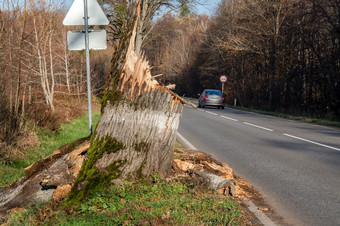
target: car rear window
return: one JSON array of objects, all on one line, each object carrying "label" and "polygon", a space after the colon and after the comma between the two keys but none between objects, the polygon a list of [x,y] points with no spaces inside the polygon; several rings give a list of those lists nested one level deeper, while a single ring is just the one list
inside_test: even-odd
[{"label": "car rear window", "polygon": [[207,90],[206,93],[206,95],[221,95],[221,92],[218,90]]}]

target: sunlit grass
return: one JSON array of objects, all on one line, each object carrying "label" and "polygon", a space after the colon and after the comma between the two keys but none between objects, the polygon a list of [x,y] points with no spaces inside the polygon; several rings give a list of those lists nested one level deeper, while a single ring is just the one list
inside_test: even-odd
[{"label": "sunlit grass", "polygon": [[37,225],[41,224],[48,225],[97,225],[101,224],[108,225],[241,225],[241,208],[237,203],[228,198],[208,189],[179,181],[169,182],[168,183],[154,175],[154,182],[150,184],[139,183],[135,184],[127,183],[123,186],[117,186],[113,185],[104,191],[95,193],[81,204],[79,208],[71,210],[69,209],[65,210],[59,207],[52,210],[51,205],[47,204],[38,208],[34,207],[28,209],[26,213],[22,213],[21,217],[17,216],[13,216],[9,223],[16,225]]},{"label": "sunlit grass", "polygon": [[[43,129],[38,129],[37,134],[40,145],[32,148],[28,149],[24,157],[15,161],[10,165],[5,165],[0,163],[0,187],[7,185],[17,180],[24,175],[24,168],[41,159],[49,155],[59,147],[83,137],[89,136],[88,122],[88,118],[87,114],[77,119],[71,120],[71,122],[66,124],[62,124],[58,132],[54,133],[50,131]],[[96,125],[99,120],[100,116],[100,112],[93,112],[93,125]]]}]

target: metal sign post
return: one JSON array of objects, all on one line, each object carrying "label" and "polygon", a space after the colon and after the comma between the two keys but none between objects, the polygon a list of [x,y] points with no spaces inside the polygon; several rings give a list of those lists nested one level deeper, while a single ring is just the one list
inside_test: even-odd
[{"label": "metal sign post", "polygon": [[97,1],[98,0],[74,0],[74,1],[63,21],[63,25],[73,26],[84,25],[85,29],[85,32],[81,31],[72,31],[67,33],[68,45],[68,50],[80,50],[85,49],[86,53],[86,61],[87,83],[88,109],[89,133],[91,136],[93,132],[92,119],[91,92],[90,64],[90,58],[89,49],[106,49],[106,31],[94,31],[90,34],[93,40],[91,45],[89,38],[90,37],[88,27],[90,25],[108,25],[109,22],[103,11]]},{"label": "metal sign post", "polygon": [[220,76],[220,81],[222,84],[222,94],[223,96],[224,87],[224,83],[227,81],[227,77],[225,75],[221,75],[223,76]]},{"label": "metal sign post", "polygon": [[87,81],[87,85],[88,105],[88,113],[89,129],[89,133],[91,136],[93,132],[92,123],[92,115],[91,96],[91,86],[90,69],[90,65],[89,46],[89,41],[88,22],[88,7],[87,0],[84,0],[84,14],[85,34],[85,43],[86,57],[86,61]]}]

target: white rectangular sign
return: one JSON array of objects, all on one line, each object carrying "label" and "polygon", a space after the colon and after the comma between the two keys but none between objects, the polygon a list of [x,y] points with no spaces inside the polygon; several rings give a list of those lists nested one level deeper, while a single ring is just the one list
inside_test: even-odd
[{"label": "white rectangular sign", "polygon": [[[106,39],[106,31],[104,30],[94,30],[89,32],[89,49],[98,50],[106,49],[107,48]],[[85,50],[85,32],[83,31],[68,31],[67,33],[68,49],[71,50]]]}]

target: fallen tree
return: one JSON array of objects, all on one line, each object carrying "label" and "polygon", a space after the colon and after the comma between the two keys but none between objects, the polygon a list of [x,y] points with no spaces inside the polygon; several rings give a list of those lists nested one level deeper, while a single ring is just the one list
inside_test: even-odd
[{"label": "fallen tree", "polygon": [[0,188],[0,222],[4,219],[11,209],[16,208],[29,206],[48,201],[52,198],[53,194],[57,197],[62,198],[66,196],[66,193],[63,195],[58,194],[59,190],[66,187],[70,187],[74,182],[78,174],[86,155],[89,145],[89,137],[83,138],[61,147],[55,151],[49,156],[33,164],[25,169],[25,175],[14,183],[4,188]]}]

